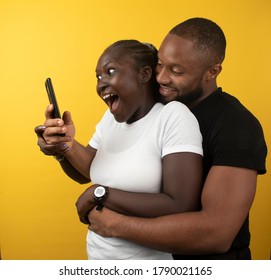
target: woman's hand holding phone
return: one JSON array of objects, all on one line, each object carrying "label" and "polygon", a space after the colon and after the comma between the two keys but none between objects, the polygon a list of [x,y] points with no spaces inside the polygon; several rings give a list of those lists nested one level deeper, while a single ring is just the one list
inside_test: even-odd
[{"label": "woman's hand holding phone", "polygon": [[55,145],[57,150],[59,150],[59,145],[64,145],[69,149],[70,149],[73,143],[75,134],[75,127],[72,120],[71,116],[71,112],[65,111],[63,115],[63,119],[57,118],[52,118],[52,113],[54,109],[53,105],[51,103],[47,108],[45,114],[46,120],[44,124],[45,129],[43,133],[43,137],[47,144],[53,146]]},{"label": "woman's hand holding phone", "polygon": [[45,85],[50,105],[46,108],[45,115],[46,120],[43,126],[38,126],[34,129],[38,137],[38,144],[41,150],[44,154],[49,155],[60,156],[68,152],[72,146],[74,140],[75,132],[75,128],[71,118],[71,115],[69,111],[64,112],[62,120],[51,79],[47,78],[45,82]]}]

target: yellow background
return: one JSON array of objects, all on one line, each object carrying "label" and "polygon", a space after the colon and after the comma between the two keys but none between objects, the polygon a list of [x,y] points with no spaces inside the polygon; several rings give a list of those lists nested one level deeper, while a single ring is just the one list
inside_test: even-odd
[{"label": "yellow background", "polygon": [[[151,42],[158,47],[163,38],[174,25],[188,18],[197,16],[210,18],[219,24],[225,32],[228,41],[226,60],[218,82],[224,89],[238,98],[255,114],[262,124],[268,146],[271,142],[270,114],[271,94],[270,90],[271,16],[271,2],[267,0],[205,0],[137,1],[117,0],[113,1],[55,0],[34,1],[26,0],[0,0],[0,80],[1,108],[0,112],[1,128],[0,145],[1,149],[0,228],[1,253],[3,259],[85,259],[85,243],[86,227],[78,221],[74,203],[86,186],[82,186],[67,178],[61,171],[56,161],[50,157],[45,157],[39,150],[33,128],[44,121],[44,110],[48,103],[44,85],[45,78],[50,76],[53,80],[61,111],[70,110],[77,128],[77,140],[84,144],[88,142],[98,121],[106,108],[96,94],[95,87],[96,81],[94,71],[98,57],[106,46],[117,40],[134,38],[143,41]],[[269,173],[259,177],[256,199],[251,212],[252,251],[254,259],[269,259],[271,239],[271,189],[271,177]],[[267,168],[270,169],[270,155],[267,159]]]}]

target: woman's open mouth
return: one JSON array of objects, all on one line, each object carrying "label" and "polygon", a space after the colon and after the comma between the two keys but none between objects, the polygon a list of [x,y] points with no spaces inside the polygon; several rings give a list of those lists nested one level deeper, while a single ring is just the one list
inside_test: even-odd
[{"label": "woman's open mouth", "polygon": [[115,94],[107,94],[103,96],[102,97],[102,98],[109,107],[109,108],[112,114],[113,112],[114,114],[114,110],[115,112],[117,108],[119,103],[119,96]]}]

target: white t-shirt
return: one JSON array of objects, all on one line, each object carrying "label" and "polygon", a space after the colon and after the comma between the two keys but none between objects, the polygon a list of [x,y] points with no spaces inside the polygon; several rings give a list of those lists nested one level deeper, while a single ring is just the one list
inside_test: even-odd
[{"label": "white t-shirt", "polygon": [[[202,139],[197,120],[187,107],[179,102],[174,101],[164,105],[157,103],[146,116],[131,124],[117,122],[108,109],[102,119],[96,127],[96,131],[89,143],[97,152],[90,169],[90,177],[93,183],[107,186],[128,191],[136,192],[159,193],[162,182],[162,157],[170,153],[183,152],[190,152],[202,155]],[[87,237],[87,251],[89,259],[172,259],[171,254],[161,252],[124,240],[117,238],[105,238],[98,235],[93,232],[89,231]]]}]

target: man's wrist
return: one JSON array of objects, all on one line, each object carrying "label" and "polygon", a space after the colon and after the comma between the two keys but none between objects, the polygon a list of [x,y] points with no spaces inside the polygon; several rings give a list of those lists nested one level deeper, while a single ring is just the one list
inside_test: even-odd
[{"label": "man's wrist", "polygon": [[115,214],[116,216],[112,220],[109,227],[110,229],[111,237],[124,238],[126,235],[126,227],[129,223],[129,220],[131,217],[126,216],[122,214],[116,213]]}]

